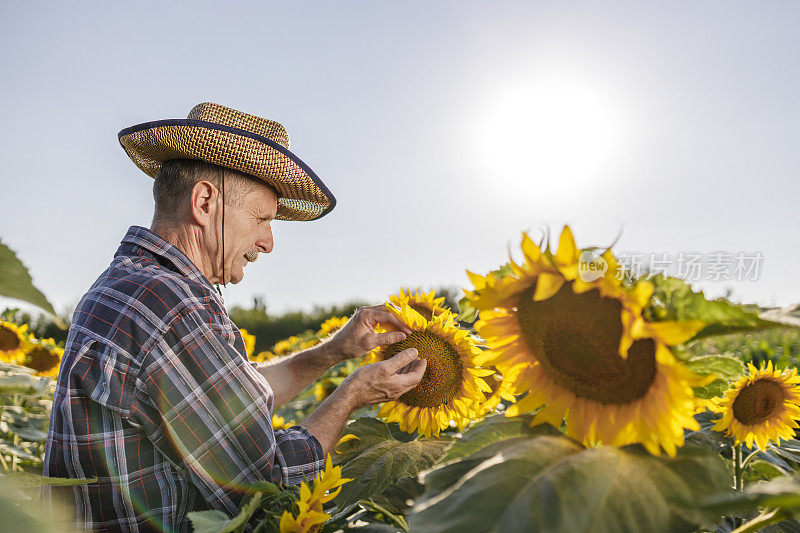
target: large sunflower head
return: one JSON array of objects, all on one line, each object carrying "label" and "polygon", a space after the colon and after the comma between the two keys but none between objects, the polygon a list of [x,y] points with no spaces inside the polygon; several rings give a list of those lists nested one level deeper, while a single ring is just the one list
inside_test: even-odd
[{"label": "large sunflower head", "polygon": [[19,364],[37,371],[37,376],[46,377],[57,377],[64,351],[63,348],[59,347],[52,338],[41,340],[35,340],[18,360]]},{"label": "large sunflower head", "polygon": [[348,478],[341,478],[341,466],[333,467],[330,455],[327,456],[325,470],[321,472],[313,482],[313,490],[303,481],[300,487],[300,496],[296,503],[298,509],[296,513],[285,511],[280,520],[280,533],[318,533],[331,516],[323,511],[323,504],[335,498],[341,490],[341,486],[352,480]]},{"label": "large sunflower head", "polygon": [[[467,292],[467,300],[481,313],[475,327],[490,348],[478,358],[477,363],[496,366],[503,375],[515,376],[514,393],[528,395],[506,411],[511,416],[542,407],[533,423],[548,422],[557,427],[566,415],[568,435],[587,444],[603,443],[622,445],[639,442],[656,455],[663,449],[672,456],[683,442],[684,427],[696,428],[692,387],[699,379],[678,362],[667,346],[686,341],[703,326],[698,321],[650,323],[640,320],[641,311],[652,293],[652,284],[642,280],[630,291],[615,276],[617,261],[608,249],[600,255],[577,248],[569,226],[561,232],[557,252],[538,246],[525,234],[522,239],[523,263],[509,262],[510,274],[500,278],[493,274],[483,277],[467,272],[476,288]],[[591,271],[584,270],[584,264],[590,260],[596,265]]]},{"label": "large sunflower head", "polygon": [[716,422],[713,429],[724,432],[733,438],[736,444],[745,442],[748,447],[752,447],[754,442],[761,450],[766,450],[768,443],[773,441],[779,444],[781,439],[787,440],[794,438],[794,428],[798,428],[800,417],[800,385],[800,379],[795,368],[779,371],[774,368],[769,361],[766,367],[757,368],[748,363],[749,373],[733,384],[710,408],[714,411],[720,412],[724,415]]},{"label": "large sunflower head", "polygon": [[27,336],[27,324],[19,326],[11,322],[0,320],[0,361],[16,363],[18,358],[22,355],[28,346]]},{"label": "large sunflower head", "polygon": [[479,411],[479,407],[485,400],[484,392],[491,392],[490,388],[482,378],[493,374],[493,370],[479,368],[474,362],[481,352],[467,330],[458,327],[455,323],[455,315],[448,310],[436,316],[430,321],[413,309],[406,300],[398,307],[388,303],[386,307],[413,330],[404,341],[376,348],[366,356],[362,364],[367,364],[387,359],[408,348],[416,348],[419,356],[427,359],[427,368],[418,386],[394,401],[384,402],[377,415],[386,418],[387,422],[397,421],[402,430],[410,432],[417,431],[426,436],[437,435],[453,421],[460,427],[464,427]]},{"label": "large sunflower head", "polygon": [[434,290],[427,293],[421,292],[418,287],[413,294],[409,289],[408,291],[401,287],[400,291],[397,294],[390,296],[389,301],[399,307],[405,301],[413,309],[420,314],[427,320],[432,321],[433,317],[448,311],[443,305],[445,301],[445,297],[436,297]]}]

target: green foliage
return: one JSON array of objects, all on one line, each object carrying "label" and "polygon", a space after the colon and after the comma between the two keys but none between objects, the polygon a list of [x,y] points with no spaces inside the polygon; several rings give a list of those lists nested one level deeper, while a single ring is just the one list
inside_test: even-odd
[{"label": "green foliage", "polygon": [[697,357],[689,360],[685,363],[687,367],[697,374],[705,376],[715,375],[719,378],[704,386],[693,389],[697,398],[707,399],[722,395],[729,386],[729,381],[738,379],[744,372],[744,366],[740,360],[731,357],[710,355],[710,356]]},{"label": "green foliage", "polygon": [[746,484],[762,481],[766,481],[787,475],[784,470],[772,463],[764,460],[755,460],[749,464],[749,466],[744,473],[744,480]]},{"label": "green foliage", "polygon": [[36,377],[31,374],[21,372],[12,374],[4,372],[0,368],[0,395],[9,395],[18,394],[33,395],[43,393],[47,387],[49,380]]},{"label": "green foliage", "polygon": [[501,413],[488,417],[463,432],[462,436],[456,439],[453,445],[447,452],[441,462],[445,462],[462,458],[472,454],[495,442],[516,437],[547,434],[556,435],[561,434],[550,425],[544,424],[531,428],[530,423],[533,417],[532,415],[524,415],[510,418]]},{"label": "green foliage", "polygon": [[439,438],[426,438],[415,440],[397,440],[387,424],[370,418],[361,418],[350,424],[346,429],[346,433],[355,435],[360,438],[341,443],[340,448],[344,451],[337,459],[337,463],[342,465],[342,477],[354,479],[343,486],[342,490],[334,501],[340,508],[344,508],[360,500],[380,493],[402,478],[416,475],[437,462],[452,444],[449,439]]},{"label": "green foliage", "polygon": [[770,361],[779,368],[783,368],[787,366],[797,366],[800,355],[800,330],[794,328],[778,327],[761,331],[738,333],[705,338],[686,346],[687,355],[691,356],[710,355],[718,355],[722,354],[737,358],[744,362],[751,362],[756,365],[765,364]]},{"label": "green foliage", "polygon": [[729,514],[756,511],[761,507],[785,509],[795,511],[800,511],[800,483],[795,479],[787,477],[779,477],[769,481],[758,483],[748,486],[743,492],[727,491],[717,493],[703,499],[701,506],[708,511],[720,514]]},{"label": "green foliage", "polygon": [[689,284],[682,280],[659,274],[650,278],[654,285],[654,293],[643,312],[645,318],[650,321],[681,320],[703,320],[707,325],[693,339],[698,339],[709,336],[737,332],[758,330],[780,326],[780,323],[759,318],[758,307],[737,305],[725,299],[707,300],[702,291],[694,292]]},{"label": "green foliage", "polygon": [[722,490],[729,482],[727,469],[718,456],[701,450],[684,450],[675,458],[652,457],[638,447],[586,449],[576,442],[562,436],[540,436],[508,439],[495,443],[460,461],[436,468],[422,476],[427,492],[415,504],[409,519],[410,529],[432,533],[451,531],[481,531],[485,532],[530,531],[570,532],[577,531],[692,531],[698,524],[716,519],[716,515],[699,510],[695,503],[703,494]]},{"label": "green foliage", "polygon": [[325,320],[334,316],[350,316],[357,308],[367,304],[360,301],[353,301],[338,305],[325,307],[316,305],[310,312],[302,311],[291,311],[278,315],[270,315],[262,299],[255,298],[252,308],[246,308],[235,306],[230,310],[229,314],[234,323],[240,328],[245,329],[251,334],[256,336],[256,342],[255,353],[269,349],[278,341],[293,335],[297,335],[309,330],[316,331]]},{"label": "green foliage", "polygon": [[[461,323],[472,324],[478,319],[479,311],[471,306],[467,297],[465,296],[459,300],[458,305],[459,314],[458,319]],[[508,263],[489,273],[499,280],[512,274],[512,271],[510,263]]]},{"label": "green foliage", "polygon": [[196,533],[228,533],[236,531],[243,531],[246,524],[259,507],[262,496],[262,492],[255,492],[247,503],[243,505],[239,514],[233,518],[229,518],[224,512],[217,510],[212,510],[195,512],[191,512],[187,515],[191,522]]},{"label": "green foliage", "polygon": [[74,486],[94,483],[98,481],[97,477],[84,479],[44,477],[23,472],[8,472],[0,475],[0,489],[5,490],[23,488],[41,487],[45,485],[52,486]]},{"label": "green foliage", "polygon": [[21,300],[37,306],[51,314],[57,318],[53,307],[42,292],[34,286],[33,282],[28,270],[11,249],[0,241],[0,277],[0,295]]},{"label": "green foliage", "polygon": [[15,471],[26,469],[40,473],[49,420],[51,402],[50,398],[53,388],[51,379],[35,377],[31,369],[8,363],[0,363],[0,471]]}]

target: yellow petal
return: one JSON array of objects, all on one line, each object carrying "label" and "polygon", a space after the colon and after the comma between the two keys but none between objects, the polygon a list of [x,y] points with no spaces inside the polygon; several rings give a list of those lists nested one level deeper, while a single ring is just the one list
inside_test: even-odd
[{"label": "yellow petal", "polygon": [[578,257],[578,252],[573,235],[569,227],[565,225],[559,239],[558,251],[555,257],[556,262],[562,265],[571,265],[577,263]]},{"label": "yellow petal", "polygon": [[539,248],[530,238],[526,233],[523,233],[521,248],[529,263],[535,263],[539,260],[541,253]]},{"label": "yellow petal", "polygon": [[535,291],[533,297],[533,301],[543,301],[555,295],[565,282],[565,278],[557,274],[543,273],[538,276]]},{"label": "yellow petal", "polygon": [[648,329],[663,342],[668,345],[675,345],[684,343],[696,335],[705,325],[704,321],[696,320],[689,320],[685,321],[673,321],[651,322],[645,322],[644,325]]}]

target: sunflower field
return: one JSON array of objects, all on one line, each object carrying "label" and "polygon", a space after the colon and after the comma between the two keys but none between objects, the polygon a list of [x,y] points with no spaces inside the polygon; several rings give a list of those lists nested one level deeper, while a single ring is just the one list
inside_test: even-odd
[{"label": "sunflower field", "polygon": [[[354,412],[322,473],[296,487],[262,483],[248,490],[238,516],[232,518],[217,510],[189,513],[195,531],[363,532],[549,531],[707,532],[800,531],[800,423],[800,310],[766,309],[708,298],[681,279],[659,275],[620,275],[619,261],[611,249],[580,248],[566,226],[555,244],[523,234],[519,250],[492,272],[467,272],[470,283],[456,307],[433,291],[406,290],[387,296],[386,307],[413,331],[403,342],[375,349],[362,358],[337,365],[272,415],[274,428],[290,427],[301,422],[355,370],[413,347],[428,361],[421,384],[396,400]],[[35,515],[36,487],[42,484],[73,484],[93,481],[40,478],[53,386],[63,347],[53,339],[40,339],[8,312],[0,325],[0,512],[30,529],[52,530]],[[250,360],[264,363],[325,342],[347,322],[348,316],[331,316],[312,330],[299,331],[259,351],[255,336],[242,329]],[[0,244],[0,276],[0,293],[45,307],[17,259]],[[587,271],[581,258],[588,252],[605,268]],[[25,294],[11,292],[10,285],[30,287]]]}]

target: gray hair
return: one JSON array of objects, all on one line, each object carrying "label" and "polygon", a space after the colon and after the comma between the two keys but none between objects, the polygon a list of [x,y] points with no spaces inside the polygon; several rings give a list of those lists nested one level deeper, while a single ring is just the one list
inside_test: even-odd
[{"label": "gray hair", "polygon": [[[153,222],[161,224],[169,224],[178,220],[186,207],[192,190],[196,184],[203,180],[211,182],[218,190],[222,189],[223,167],[218,166],[204,161],[185,159],[173,159],[164,162],[155,177],[153,188],[153,196],[155,205]],[[267,183],[250,175],[232,169],[224,168],[225,182],[225,204],[230,205],[240,205],[246,196],[261,184],[270,187],[278,198],[277,191]]]}]

